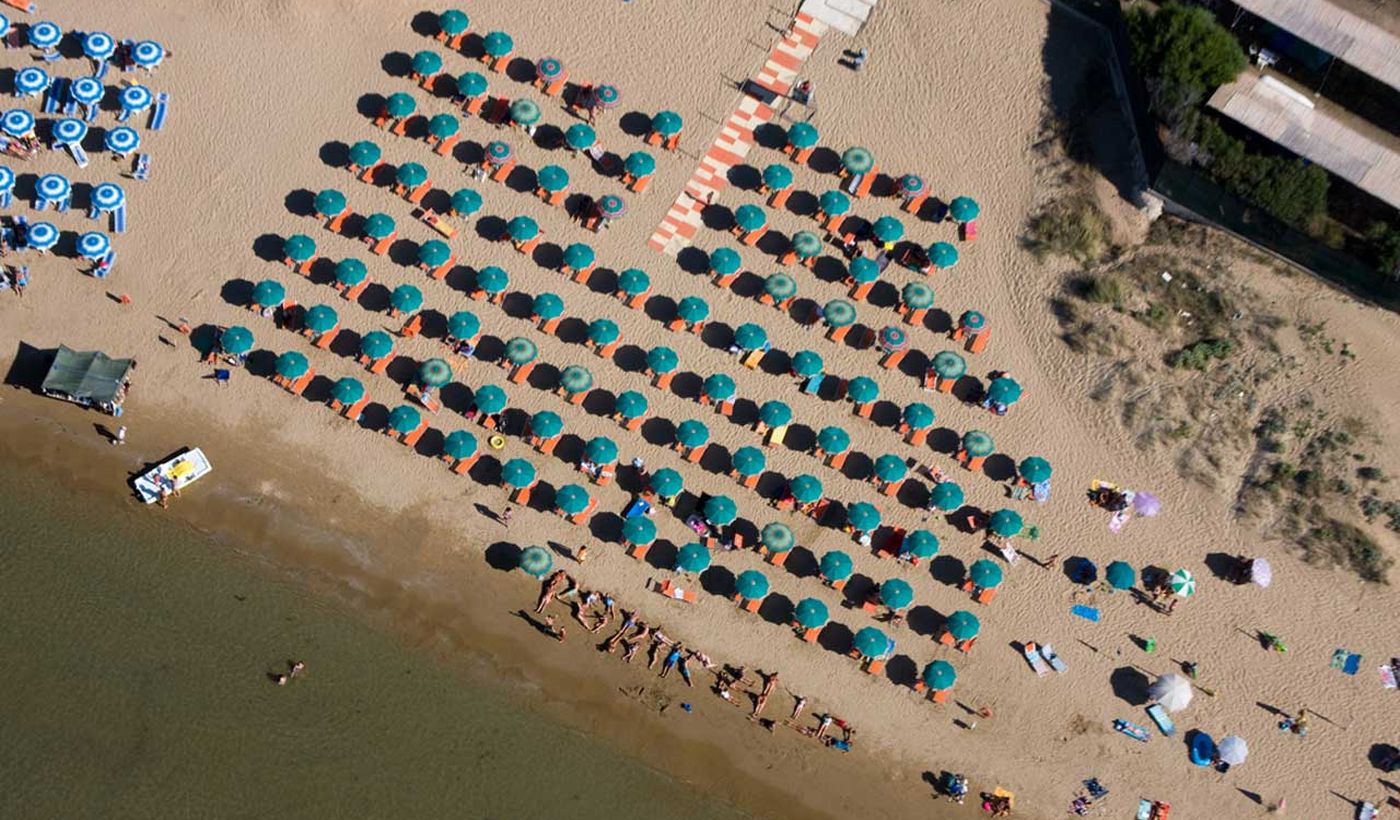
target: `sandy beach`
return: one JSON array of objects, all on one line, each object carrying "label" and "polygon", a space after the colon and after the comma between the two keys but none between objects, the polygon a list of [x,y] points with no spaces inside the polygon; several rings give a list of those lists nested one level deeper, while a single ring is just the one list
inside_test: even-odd
[{"label": "sandy beach", "polygon": [[[740,99],[733,82],[755,74],[790,21],[790,10],[726,0],[706,4],[485,2],[467,8],[474,32],[509,31],[521,58],[559,57],[574,80],[615,83],[623,99],[595,123],[602,146],[620,156],[646,149],[658,162],[648,190],[636,195],[583,160],[457,110],[403,76],[415,51],[439,52],[449,75],[485,68],[425,35],[422,9],[364,2],[146,1],[101,10],[73,0],[47,0],[40,16],[70,28],[161,40],[172,54],[146,83],[172,96],[166,129],[142,136],[153,165],[149,182],[126,181],[104,151],[81,171],[60,151],[9,164],[21,177],[55,170],[78,182],[120,181],[128,192],[130,229],[114,240],[120,258],[111,279],[93,280],[67,255],[26,256],[32,274],[23,299],[0,293],[0,369],[25,384],[34,349],[97,349],[140,361],[124,417],[129,443],[109,448],[91,427],[114,421],[14,390],[0,394],[6,448],[17,457],[71,474],[82,492],[125,493],[125,474],[186,444],[203,447],[217,471],[161,514],[262,545],[275,565],[299,568],[386,616],[411,640],[482,647],[548,707],[672,773],[781,815],[776,793],[797,796],[791,815],[929,816],[928,773],[966,772],[976,793],[1001,785],[1017,793],[1016,817],[1059,817],[1088,777],[1111,789],[1096,810],[1129,817],[1142,797],[1171,802],[1175,817],[1252,817],[1285,797],[1292,817],[1350,817],[1349,802],[1386,796],[1367,755],[1374,744],[1395,743],[1394,691],[1381,688],[1375,668],[1394,655],[1395,589],[1304,563],[1231,514],[1244,464],[1222,464],[1216,490],[1179,477],[1166,455],[1133,446],[1112,409],[1087,395],[1105,371],[1063,346],[1049,302],[1065,267],[1037,264],[1021,247],[1026,218],[1047,193],[1032,151],[1044,110],[1047,5],[1033,0],[978,0],[956,8],[891,0],[856,40],[828,32],[801,72],[814,83],[821,152],[805,167],[760,144],[745,165],[788,164],[797,180],[788,209],[767,209],[775,233],[816,229],[800,205],[840,183],[823,164],[854,144],[870,148],[885,174],[919,173],[941,199],[968,194],[982,203],[981,237],[958,245],[962,261],[928,280],[937,293],[933,326],[910,329],[911,347],[929,355],[955,346],[940,329],[966,309],[985,311],[994,329],[988,350],[969,359],[969,377],[1009,370],[1027,392],[1005,417],[922,387],[917,375],[879,368],[877,351],[836,343],[752,298],[758,278],[783,269],[818,303],[845,296],[847,285],[823,278],[840,257],[830,245],[815,273],[739,243],[723,228],[723,211],[765,201],[736,169],[693,241],[695,249],[740,248],[747,274],[732,290],[714,288],[689,253],[661,254],[647,244]],[[687,492],[731,495],[744,522],[789,524],[800,545],[782,569],[749,550],[714,553],[715,573],[691,606],[649,592],[670,570],[627,557],[615,541],[634,483],[625,467],[613,486],[588,488],[600,503],[590,531],[543,509],[517,509],[508,529],[483,513],[507,506],[489,463],[525,457],[549,488],[585,480],[569,460],[595,435],[614,439],[622,458],[682,472]],[[492,568],[492,558],[532,544],[563,546],[554,564],[720,661],[782,673],[782,685],[859,727],[856,751],[842,756],[786,729],[771,735],[729,713],[710,692],[624,666],[573,636],[560,648],[510,614],[535,598],[533,578]],[[1012,506],[1042,533],[1023,553],[1190,569],[1199,589],[1168,618],[1122,594],[1086,593],[1060,570],[1020,560],[991,605],[979,606],[957,587],[962,566],[997,555],[946,518],[911,506],[928,482],[917,474],[897,499],[878,494],[854,457],[842,473],[804,451],[814,429],[841,424],[859,455],[893,454],[944,470],[982,511]],[[1305,364],[1278,392],[1308,393],[1366,423],[1379,464],[1400,455],[1392,349],[1400,320],[1313,282],[1242,262],[1266,309],[1289,320],[1278,343]],[[415,452],[377,431],[422,360],[447,353],[437,331],[395,341],[401,359],[380,376],[355,363],[356,335],[403,325],[386,314],[389,289],[411,282],[438,315],[471,309],[483,323],[482,358],[462,362]],[[376,141],[389,164],[423,163],[439,202],[463,186],[479,190],[485,204],[449,244],[463,267],[502,266],[511,278],[503,305],[469,299],[470,270],[435,281],[412,265],[417,244],[437,237],[389,187],[363,184],[340,166],[346,144]],[[295,349],[326,379],[359,377],[374,403],[359,426],[323,407],[328,381],[296,397],[246,369],[219,388],[178,319],[198,327],[244,325],[256,335],[252,371]],[[802,472],[818,476],[834,500],[877,504],[887,526],[931,529],[941,541],[940,559],[914,568],[875,556],[838,528],[772,508],[761,492]],[[513,411],[560,413],[566,437],[550,458],[514,434],[470,476],[454,475],[435,454],[448,431],[485,432],[462,416],[467,390],[502,385]],[[595,235],[518,186],[470,179],[465,166],[489,140],[508,140],[522,167],[565,166],[577,193],[622,195],[628,212]],[[833,375],[874,377],[882,400],[871,421],[853,415],[850,403],[804,394],[781,367],[744,368],[727,351],[731,327],[757,321],[778,351],[817,350]],[[906,625],[890,628],[818,581],[813,558],[836,548],[852,554],[860,585],[899,576],[915,588]],[[1115,717],[1143,723],[1146,680],[1195,661],[1202,691],[1177,719],[1178,737],[1139,744],[1111,730]],[[543,383],[512,384],[486,354],[517,335],[538,344],[541,374],[576,363],[591,369],[598,391],[581,407],[567,404]],[[272,278],[300,305],[330,304],[339,313],[342,339],[326,350],[244,308],[253,283]],[[422,113],[457,113],[462,144],[451,158],[372,125],[379,98],[410,92]],[[789,403],[796,417],[785,447],[765,448],[768,474],[754,493],[727,475],[729,453],[762,440],[742,419],[769,398]],[[307,210],[314,191],[340,189],[356,214],[389,213],[400,237],[386,257],[324,229]],[[362,259],[374,283],[356,304],[280,262],[281,238],[308,234],[327,260]],[[615,270],[645,269],[657,298],[705,297],[712,311],[705,335],[668,331],[664,304],[630,311],[611,293]],[[1094,479],[1154,493],[1165,511],[1110,533],[1107,513],[1083,503]],[[1180,735],[1191,729],[1248,739],[1250,759],[1224,776],[1190,765]],[[1005,467],[1034,454],[1054,465],[1054,494],[1043,504],[1008,499]],[[885,674],[867,676],[847,654],[843,636],[875,624],[897,640]],[[1205,564],[1211,552],[1268,557],[1275,570],[1271,588],[1229,585]],[[900,217],[915,242],[957,241],[954,226],[909,217],[889,197],[857,200],[853,214]],[[492,93],[538,102],[546,125],[562,129],[578,121],[556,101],[506,73],[488,73]],[[794,637],[785,607],[810,596],[828,603],[834,623],[816,645]],[[971,654],[937,644],[931,626],[963,608],[980,616],[983,630]],[[744,613],[722,591],[726,576],[759,568],[773,587],[760,613]],[[972,428],[992,434],[998,454],[983,474],[961,470],[947,445]],[[595,247],[600,268],[586,286],[540,264],[574,241]],[[677,153],[647,147],[634,124],[665,108],[686,122]],[[951,661],[959,675],[948,704],[934,705],[909,686],[932,659]],[[1356,360],[1337,366],[1312,355],[1298,326],[1320,321],[1345,338]],[[900,407],[919,400],[937,412],[930,445],[910,446],[892,428]],[[521,213],[538,221],[547,243],[533,261],[491,237]],[[714,441],[700,466],[670,450],[671,422],[704,420]],[[741,411],[729,420],[693,399],[711,373],[733,376]],[[633,433],[609,418],[611,393],[642,391],[653,421]],[[654,389],[639,362],[657,344],[675,348],[681,364],[671,390]],[[585,324],[603,316],[620,325],[623,345],[610,361],[584,346]],[[529,295],[559,293],[568,319],[550,336],[530,322]],[[1037,678],[1018,651],[1023,642],[1054,643],[1069,671]],[[679,515],[660,509],[656,560],[694,539]],[[1278,730],[1279,717],[1305,707],[1316,716],[1305,739]],[[893,308],[856,302],[862,324],[898,324]],[[1355,678],[1327,667],[1338,647],[1365,657]],[[51,219],[65,232],[92,226],[77,207]],[[837,64],[845,48],[871,52],[860,73]],[[45,65],[55,74],[84,74],[87,62],[73,57]],[[1260,649],[1258,631],[1284,636],[1287,654]],[[920,275],[893,265],[882,280],[898,287]],[[31,64],[28,48],[4,52],[6,69]],[[963,705],[995,712],[968,732]],[[1100,609],[1098,624],[1070,614],[1076,603]],[[583,566],[561,552],[592,543]],[[785,714],[792,700],[781,691],[770,709]],[[696,701],[692,716],[667,704]]]}]

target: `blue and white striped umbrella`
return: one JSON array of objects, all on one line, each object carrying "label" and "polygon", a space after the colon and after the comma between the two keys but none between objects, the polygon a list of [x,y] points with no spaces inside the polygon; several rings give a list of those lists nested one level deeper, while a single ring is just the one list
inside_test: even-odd
[{"label": "blue and white striped umbrella", "polygon": [[110,35],[104,32],[89,32],[82,38],[82,50],[87,57],[99,61],[105,60],[112,56],[115,50],[115,41]]},{"label": "blue and white striped umbrella", "polygon": [[59,232],[55,226],[47,222],[35,222],[30,224],[26,236],[26,242],[29,247],[35,250],[46,251],[50,249],[58,242]]},{"label": "blue and white striped umbrella", "polygon": [[122,108],[129,112],[139,112],[149,107],[153,100],[152,94],[146,87],[139,85],[131,85],[122,89],[119,96],[119,101]]},{"label": "blue and white striped umbrella", "polygon": [[62,38],[62,31],[56,24],[46,21],[33,24],[29,27],[28,36],[29,41],[32,46],[46,50],[55,47]]},{"label": "blue and white striped umbrella", "polygon": [[132,50],[132,59],[135,64],[148,69],[158,66],[165,56],[165,51],[159,42],[147,40],[136,43]]},{"label": "blue and white striped umbrella", "polygon": [[88,132],[88,125],[82,120],[70,117],[66,117],[54,121],[52,125],[52,133],[55,142],[61,144],[73,144],[80,143]]},{"label": "blue and white striped umbrella", "polygon": [[8,17],[4,14],[0,14],[0,37],[8,35],[11,29],[11,23]]},{"label": "blue and white striped umbrella", "polygon": [[31,66],[23,68],[16,72],[14,82],[17,95],[30,96],[38,95],[50,86],[50,77],[42,68]]},{"label": "blue and white striped umbrella", "polygon": [[126,155],[140,146],[140,136],[134,129],[122,126],[111,129],[106,134],[104,140],[105,147],[114,153],[121,155]]},{"label": "blue and white striped umbrella", "polygon": [[105,182],[94,187],[91,192],[90,199],[92,206],[99,211],[111,211],[123,206],[125,199],[125,195],[123,189],[115,183]]},{"label": "blue and white striped umbrella", "polygon": [[110,237],[103,233],[94,231],[84,233],[79,236],[77,242],[77,249],[80,256],[92,260],[100,259],[107,254],[111,247]]},{"label": "blue and white striped umbrella", "polygon": [[105,88],[102,82],[94,77],[80,77],[74,79],[70,86],[70,96],[79,103],[85,105],[92,105],[98,103],[105,94]]},{"label": "blue and white striped umbrella", "polygon": [[13,109],[6,112],[0,119],[0,128],[4,133],[14,137],[23,137],[31,134],[34,129],[35,119],[32,113],[23,109]]},{"label": "blue and white striped umbrella", "polygon": [[5,166],[0,166],[0,192],[7,192],[12,191],[15,183],[15,175],[12,169]]},{"label": "blue and white striped umbrella", "polygon": [[62,175],[53,173],[40,176],[36,182],[35,187],[37,194],[44,199],[52,201],[60,201],[66,199],[71,193],[71,185],[67,178]]}]

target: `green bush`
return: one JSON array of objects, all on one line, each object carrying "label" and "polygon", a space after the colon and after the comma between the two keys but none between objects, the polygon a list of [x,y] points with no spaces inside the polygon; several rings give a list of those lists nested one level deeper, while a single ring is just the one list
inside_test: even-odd
[{"label": "green bush", "polygon": [[1196,342],[1172,354],[1167,357],[1167,364],[1172,367],[1200,370],[1205,371],[1212,359],[1225,359],[1233,350],[1234,344],[1228,339],[1209,339]]},{"label": "green bush", "polygon": [[1125,19],[1133,62],[1146,79],[1153,94],[1154,106],[1165,120],[1173,122],[1204,96],[1206,89],[1231,81],[1247,64],[1246,57],[1238,42],[1206,9],[1169,2],[1153,14],[1140,6],[1130,10]]},{"label": "green bush", "polygon": [[1039,260],[1051,254],[1070,257],[1081,262],[1092,262],[1102,256],[1108,245],[1109,225],[1107,219],[1092,199],[1085,195],[1055,201],[1031,220],[1026,246]]},{"label": "green bush", "polygon": [[1319,166],[1306,164],[1302,160],[1254,154],[1247,151],[1244,142],[1226,133],[1217,121],[1210,117],[1200,117],[1197,126],[1196,141],[1199,147],[1196,160],[1217,182],[1286,223],[1305,230],[1326,213],[1329,180],[1326,171]]}]

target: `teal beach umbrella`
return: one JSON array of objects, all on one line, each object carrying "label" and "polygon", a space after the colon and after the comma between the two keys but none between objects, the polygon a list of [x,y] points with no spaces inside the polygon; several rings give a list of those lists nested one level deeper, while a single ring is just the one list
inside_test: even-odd
[{"label": "teal beach umbrella", "polygon": [[362,355],[371,360],[379,360],[394,352],[394,344],[392,338],[385,331],[371,331],[361,338],[360,350]]},{"label": "teal beach umbrella", "polygon": [[792,478],[789,483],[789,490],[797,503],[804,504],[816,503],[822,499],[824,489],[821,481],[811,474],[801,474]]},{"label": "teal beach umbrella", "polygon": [[622,537],[625,542],[639,546],[647,546],[655,541],[657,534],[656,524],[649,518],[642,515],[626,519],[622,529]]},{"label": "teal beach umbrella", "polygon": [[441,358],[429,358],[420,365],[417,376],[420,384],[430,388],[441,388],[450,382],[453,374],[450,365]]},{"label": "teal beach umbrella", "polygon": [[885,454],[876,459],[874,469],[876,477],[881,481],[893,483],[904,480],[908,473],[908,468],[904,459],[899,456],[891,454]]},{"label": "teal beach umbrella", "polygon": [[551,292],[544,292],[532,297],[532,311],[534,316],[541,320],[552,320],[562,316],[565,306],[561,297]]},{"label": "teal beach umbrella", "polygon": [[307,373],[310,366],[308,361],[304,355],[296,351],[289,351],[280,355],[275,361],[275,372],[284,379],[298,379]]},{"label": "teal beach umbrella", "polygon": [[345,405],[352,405],[360,401],[366,393],[364,386],[359,380],[348,377],[343,377],[335,382],[332,387],[331,396],[333,400]]},{"label": "teal beach umbrella", "polygon": [[537,412],[530,417],[529,426],[531,434],[543,439],[550,439],[561,434],[563,429],[563,423],[561,417],[552,411],[545,410]]},{"label": "teal beach umbrella", "polygon": [[884,605],[896,610],[904,609],[912,604],[914,597],[913,587],[903,579],[893,578],[882,583],[879,589],[880,600]]},{"label": "teal beach umbrella", "polygon": [[522,551],[519,558],[519,567],[529,575],[539,578],[545,576],[553,568],[553,559],[550,552],[540,546],[531,546]]},{"label": "teal beach umbrella", "polygon": [[713,374],[703,381],[702,388],[705,395],[712,400],[721,402],[733,399],[735,395],[736,387],[732,378],[724,374]]},{"label": "teal beach umbrella", "polygon": [[533,485],[537,478],[537,471],[533,464],[523,459],[516,458],[508,460],[502,467],[501,479],[504,483],[515,488],[524,488]]},{"label": "teal beach umbrella", "polygon": [[969,569],[969,578],[975,586],[984,589],[997,588],[1003,581],[1003,572],[998,565],[987,559],[979,559],[973,563]]},{"label": "teal beach umbrella", "polygon": [[285,287],[278,281],[269,279],[258,283],[253,290],[253,303],[260,307],[266,308],[281,305],[286,295]]},{"label": "teal beach umbrella", "polygon": [[682,492],[684,488],[684,481],[682,475],[676,470],[669,468],[661,468],[652,473],[649,480],[652,491],[664,498],[671,498]]},{"label": "teal beach umbrella", "polygon": [[1039,484],[1049,480],[1052,474],[1051,464],[1044,458],[1037,456],[1031,456],[1021,461],[1018,467],[1018,472],[1022,479],[1031,484]]},{"label": "teal beach umbrella", "polygon": [[823,579],[832,582],[839,582],[848,579],[853,572],[853,562],[849,555],[843,551],[833,550],[824,554],[819,563],[819,570]]},{"label": "teal beach umbrella", "polygon": [[368,276],[367,268],[361,260],[353,258],[346,258],[337,263],[335,271],[336,283],[344,287],[353,287],[363,282]]},{"label": "teal beach umbrella", "polygon": [[969,640],[977,636],[980,631],[980,620],[970,612],[960,610],[952,613],[947,619],[946,628],[953,638],[960,641]]},{"label": "teal beach umbrella", "polygon": [[737,505],[730,497],[722,495],[714,495],[707,499],[702,510],[705,519],[711,524],[717,526],[726,526],[734,521],[737,516]]},{"label": "teal beach umbrella", "polygon": [[694,574],[704,572],[711,564],[711,553],[703,544],[691,543],[682,547],[678,550],[675,567],[677,571]]},{"label": "teal beach umbrella", "polygon": [[556,490],[555,497],[555,506],[566,515],[573,516],[582,513],[588,506],[591,499],[587,489],[577,484],[566,484]]},{"label": "teal beach umbrella", "polygon": [[758,475],[766,468],[766,457],[762,450],[753,446],[746,446],[738,449],[732,454],[732,465],[734,470],[741,475],[746,476]]},{"label": "teal beach umbrella", "polygon": [[585,445],[584,458],[596,464],[610,464],[618,460],[618,448],[616,443],[610,438],[603,436],[591,438]]},{"label": "teal beach umbrella", "polygon": [[792,549],[796,544],[796,539],[792,530],[785,524],[778,522],[773,522],[764,526],[760,533],[760,543],[772,553],[783,553]]},{"label": "teal beach umbrella", "polygon": [[910,531],[905,537],[902,549],[912,557],[921,560],[929,559],[938,554],[940,547],[939,539],[932,533],[926,530],[919,529]]},{"label": "teal beach umbrella", "polygon": [[962,507],[965,502],[965,493],[959,485],[950,481],[944,481],[934,485],[930,492],[929,504],[944,512],[952,512]]},{"label": "teal beach umbrella", "polygon": [[712,271],[716,274],[723,276],[737,273],[742,265],[742,260],[738,252],[728,247],[720,247],[711,252],[709,256],[709,264]]},{"label": "teal beach umbrella", "polygon": [[476,391],[473,400],[476,407],[479,411],[488,415],[502,412],[508,404],[508,397],[504,390],[498,386],[488,384],[481,387]]},{"label": "teal beach umbrella", "polygon": [[408,434],[418,429],[422,422],[421,414],[416,408],[406,405],[401,405],[390,411],[388,418],[388,425],[391,430],[400,434]]},{"label": "teal beach umbrella", "polygon": [[864,627],[854,635],[852,645],[854,650],[861,656],[874,659],[884,657],[892,651],[893,642],[885,633],[874,627]]},{"label": "teal beach umbrella", "polygon": [[813,598],[805,598],[798,602],[794,609],[794,619],[798,625],[805,629],[821,629],[829,622],[829,612],[827,606],[820,600]]},{"label": "teal beach umbrella", "polygon": [[1105,577],[1110,586],[1117,590],[1124,590],[1132,588],[1136,582],[1136,572],[1132,566],[1122,561],[1113,561],[1106,567]]},{"label": "teal beach umbrella", "polygon": [[965,433],[962,439],[962,446],[969,456],[976,457],[988,457],[995,451],[995,445],[991,436],[985,432],[975,430]]},{"label": "teal beach umbrella", "polygon": [[746,570],[738,575],[735,581],[735,593],[742,599],[751,601],[760,600],[767,596],[770,587],[768,579],[762,573],[755,570]]},{"label": "teal beach umbrella", "polygon": [[1024,525],[1020,514],[1008,509],[1001,509],[991,514],[989,521],[989,530],[995,535],[1006,538],[1014,537],[1022,531]]},{"label": "teal beach umbrella", "polygon": [[469,458],[478,451],[478,443],[476,437],[464,430],[455,430],[448,434],[443,440],[443,455],[449,458],[459,460]]},{"label": "teal beach umbrella", "polygon": [[248,353],[252,349],[254,342],[254,336],[248,329],[240,326],[230,326],[223,331],[220,337],[220,348],[224,353],[232,355],[240,355]]},{"label": "teal beach umbrella", "polygon": [[821,374],[824,370],[824,361],[818,353],[808,350],[800,350],[792,356],[792,370],[798,377],[809,378]]},{"label": "teal beach umbrella", "polygon": [[687,420],[680,423],[676,429],[675,436],[678,443],[687,448],[693,448],[703,446],[709,441],[710,433],[706,425],[696,420]]},{"label": "teal beach umbrella", "polygon": [[874,166],[874,155],[868,150],[859,146],[849,148],[842,153],[841,161],[843,168],[850,174],[860,175],[869,172]]},{"label": "teal beach umbrella", "polygon": [[759,407],[759,421],[769,427],[781,427],[790,423],[793,417],[793,413],[789,405],[781,401],[775,400],[769,400]]},{"label": "teal beach umbrella", "polygon": [[855,404],[866,404],[877,400],[879,395],[879,385],[873,379],[863,376],[857,376],[848,382],[848,396]]},{"label": "teal beach umbrella", "polygon": [[934,691],[945,691],[952,688],[957,677],[954,667],[946,661],[938,660],[928,664],[922,672],[922,682],[930,689]]},{"label": "teal beach umbrella", "polygon": [[865,532],[871,532],[878,528],[881,522],[881,515],[878,508],[867,502],[856,502],[847,508],[847,519],[851,527],[858,531]]},{"label": "teal beach umbrella", "polygon": [[965,196],[958,196],[952,200],[949,206],[949,214],[956,222],[966,222],[976,219],[980,213],[980,205],[974,200]]},{"label": "teal beach umbrella", "polygon": [[823,452],[833,455],[843,453],[850,447],[851,441],[849,434],[842,428],[834,426],[828,426],[823,428],[818,432],[817,445]]},{"label": "teal beach umbrella", "polygon": [[646,416],[650,405],[645,395],[637,391],[625,391],[617,395],[615,402],[615,410],[618,414],[627,419],[634,419]]},{"label": "teal beach umbrella", "polygon": [[665,346],[657,346],[647,352],[647,368],[655,374],[661,375],[673,372],[678,366],[678,355],[675,350]]},{"label": "teal beach umbrella", "polygon": [[932,408],[921,402],[913,402],[904,408],[902,414],[902,420],[911,430],[921,430],[930,428],[935,423],[935,414]]},{"label": "teal beach umbrella", "polygon": [[457,339],[470,339],[476,336],[480,331],[480,320],[475,314],[469,311],[459,311],[452,314],[448,321],[448,331],[451,336]]}]

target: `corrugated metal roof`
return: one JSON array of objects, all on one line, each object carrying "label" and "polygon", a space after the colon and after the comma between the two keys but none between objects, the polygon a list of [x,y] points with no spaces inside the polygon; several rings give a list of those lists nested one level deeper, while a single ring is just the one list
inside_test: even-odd
[{"label": "corrugated metal roof", "polygon": [[804,0],[798,12],[808,15],[850,36],[856,36],[879,0]]},{"label": "corrugated metal roof", "polygon": [[1400,38],[1381,26],[1325,0],[1234,0],[1238,5],[1337,57],[1347,63],[1400,91]]}]

